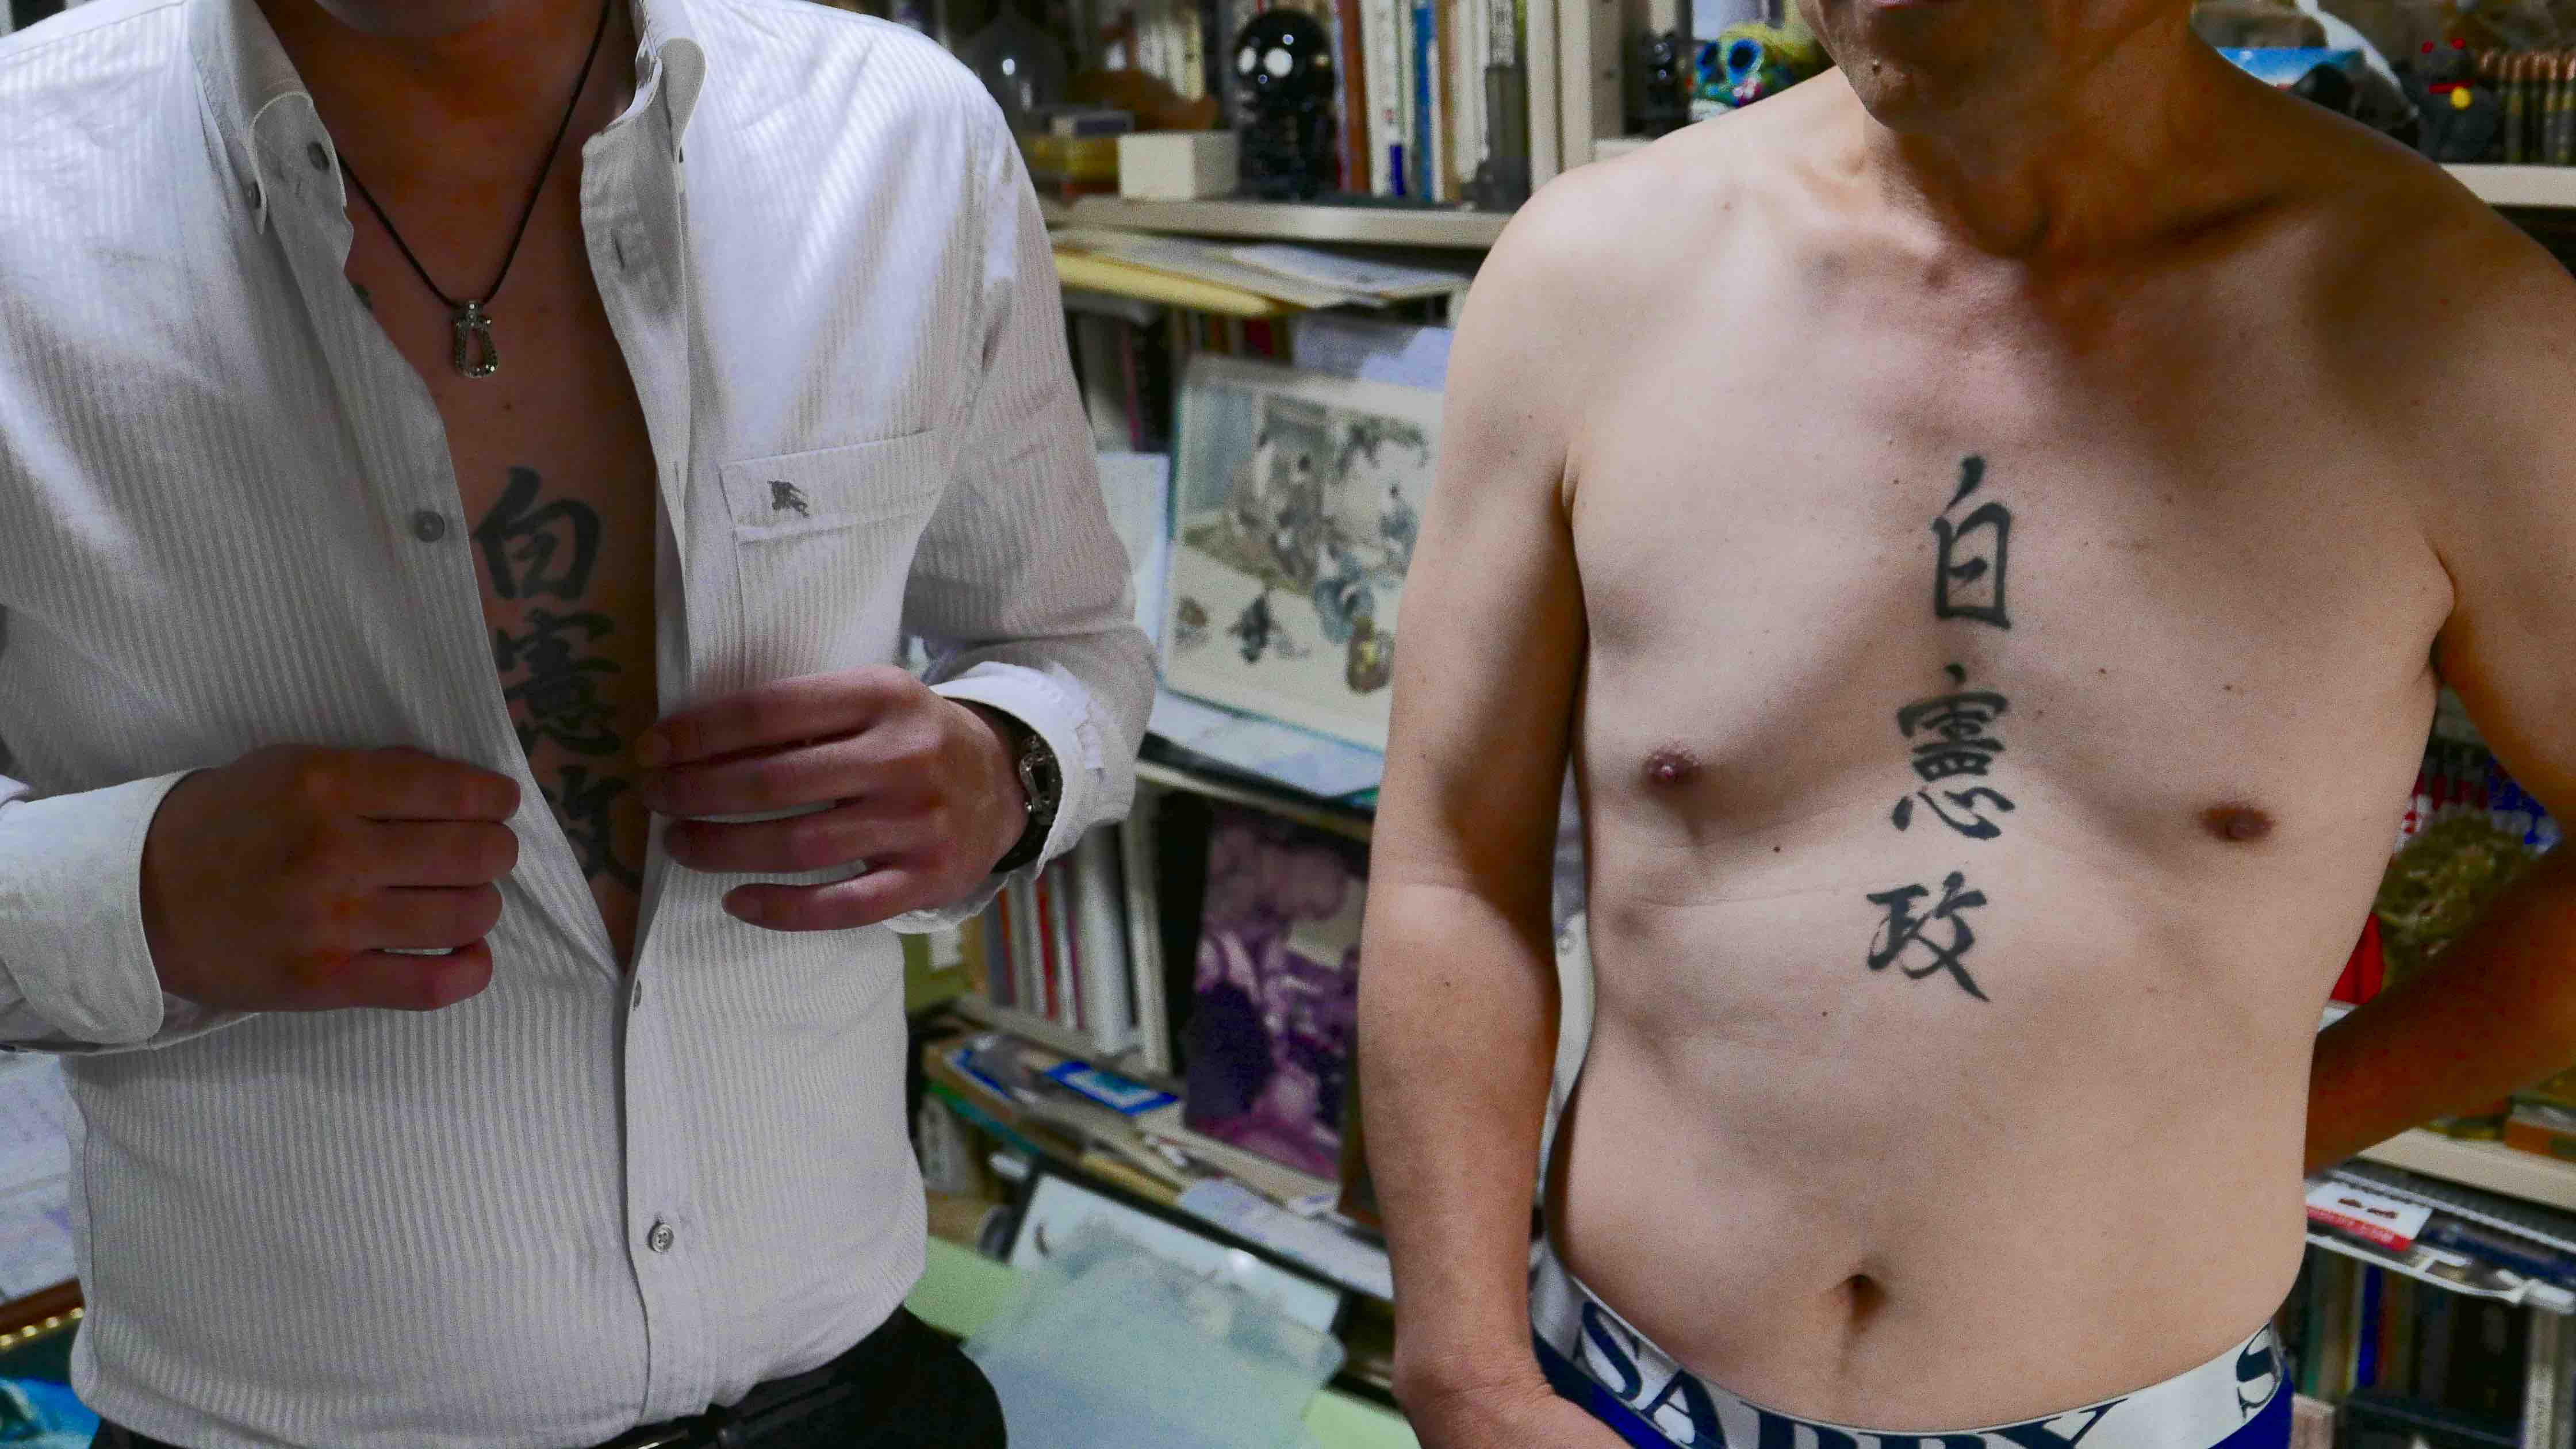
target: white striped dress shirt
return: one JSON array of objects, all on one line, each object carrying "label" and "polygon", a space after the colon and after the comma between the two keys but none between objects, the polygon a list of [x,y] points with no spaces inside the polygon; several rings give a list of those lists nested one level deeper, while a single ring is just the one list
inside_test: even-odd
[{"label": "white striped dress shirt", "polygon": [[[675,870],[652,831],[633,980],[623,979],[577,860],[529,774],[502,699],[440,419],[343,274],[351,234],[337,151],[252,0],[102,0],[0,41],[0,1042],[64,1053],[84,1124],[73,1199],[90,1313],[75,1347],[75,1386],[104,1414],[146,1434],[205,1449],[580,1445],[702,1409],[827,1360],[886,1319],[921,1270],[924,1203],[905,1131],[901,954],[891,930],[773,933],[725,915],[720,896],[752,877]],[[1029,722],[1064,763],[1065,798],[1048,854],[1125,809],[1152,678],[1065,358],[1056,286],[1036,202],[998,112],[964,69],[911,32],[801,0],[638,0],[634,105],[582,150],[581,209],[590,260],[643,407],[657,469],[657,655],[662,713],[772,680],[897,660],[906,631],[930,642],[935,687]],[[280,742],[355,749],[405,744],[516,776],[524,798],[488,991],[444,1012],[223,1016],[161,994],[138,911],[140,848],[162,795],[185,773]],[[769,482],[785,479],[811,513],[780,527]],[[895,924],[924,930],[975,901]]]}]

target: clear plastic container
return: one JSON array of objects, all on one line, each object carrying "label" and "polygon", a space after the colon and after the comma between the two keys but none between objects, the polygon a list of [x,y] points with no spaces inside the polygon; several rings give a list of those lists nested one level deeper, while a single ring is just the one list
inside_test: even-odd
[{"label": "clear plastic container", "polygon": [[1025,1279],[1013,1303],[967,1343],[966,1351],[991,1379],[1002,1402],[1013,1449],[1287,1449],[1308,1442],[1301,1419],[1306,1404],[1340,1367],[1345,1351],[1333,1337],[1299,1325],[1234,1283],[1171,1264],[1101,1221],[1088,1222]]}]

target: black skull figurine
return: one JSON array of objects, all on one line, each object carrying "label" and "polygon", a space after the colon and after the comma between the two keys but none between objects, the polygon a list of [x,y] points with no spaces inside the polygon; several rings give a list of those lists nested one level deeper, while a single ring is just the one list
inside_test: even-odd
[{"label": "black skull figurine", "polygon": [[1634,40],[1641,101],[1634,125],[1635,133],[1658,138],[1687,124],[1691,79],[1687,77],[1689,48],[1678,30],[1643,33]]},{"label": "black skull figurine", "polygon": [[1241,112],[1241,184],[1250,195],[1272,200],[1307,200],[1333,187],[1336,175],[1334,103],[1339,86],[1327,32],[1316,19],[1300,11],[1283,7],[1264,11],[1242,26],[1231,53]]}]

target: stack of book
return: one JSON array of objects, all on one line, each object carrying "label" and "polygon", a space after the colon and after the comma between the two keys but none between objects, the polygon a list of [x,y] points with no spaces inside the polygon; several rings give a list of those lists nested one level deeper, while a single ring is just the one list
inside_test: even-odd
[{"label": "stack of book", "polygon": [[1032,880],[1014,880],[986,910],[959,928],[958,953],[970,989],[997,1010],[1073,1036],[1103,1057],[1113,1059],[1139,1047],[1160,1011],[1160,983],[1138,969],[1139,955],[1133,946],[1118,827],[1103,827],[1087,835],[1073,851],[1051,862]]},{"label": "stack of book", "polygon": [[1547,0],[1525,7],[1516,0],[1071,0],[1081,50],[1074,68],[1135,69],[1159,79],[1183,100],[1216,97],[1224,127],[1240,120],[1230,47],[1244,25],[1263,10],[1288,7],[1308,13],[1329,37],[1338,82],[1336,151],[1342,192],[1442,204],[1480,199],[1478,172],[1490,163],[1526,166],[1533,142],[1526,88],[1530,11],[1548,10]]}]

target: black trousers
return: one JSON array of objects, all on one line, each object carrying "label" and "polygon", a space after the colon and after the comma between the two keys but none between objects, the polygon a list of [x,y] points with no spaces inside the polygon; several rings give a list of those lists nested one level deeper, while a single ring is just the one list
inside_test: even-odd
[{"label": "black trousers", "polygon": [[[646,1426],[601,1448],[653,1444],[690,1449],[1006,1449],[1006,1434],[998,1398],[978,1367],[949,1339],[900,1308],[888,1323],[835,1360],[809,1373],[756,1386],[740,1404],[672,1424]],[[183,1449],[105,1423],[92,1449]]]}]

